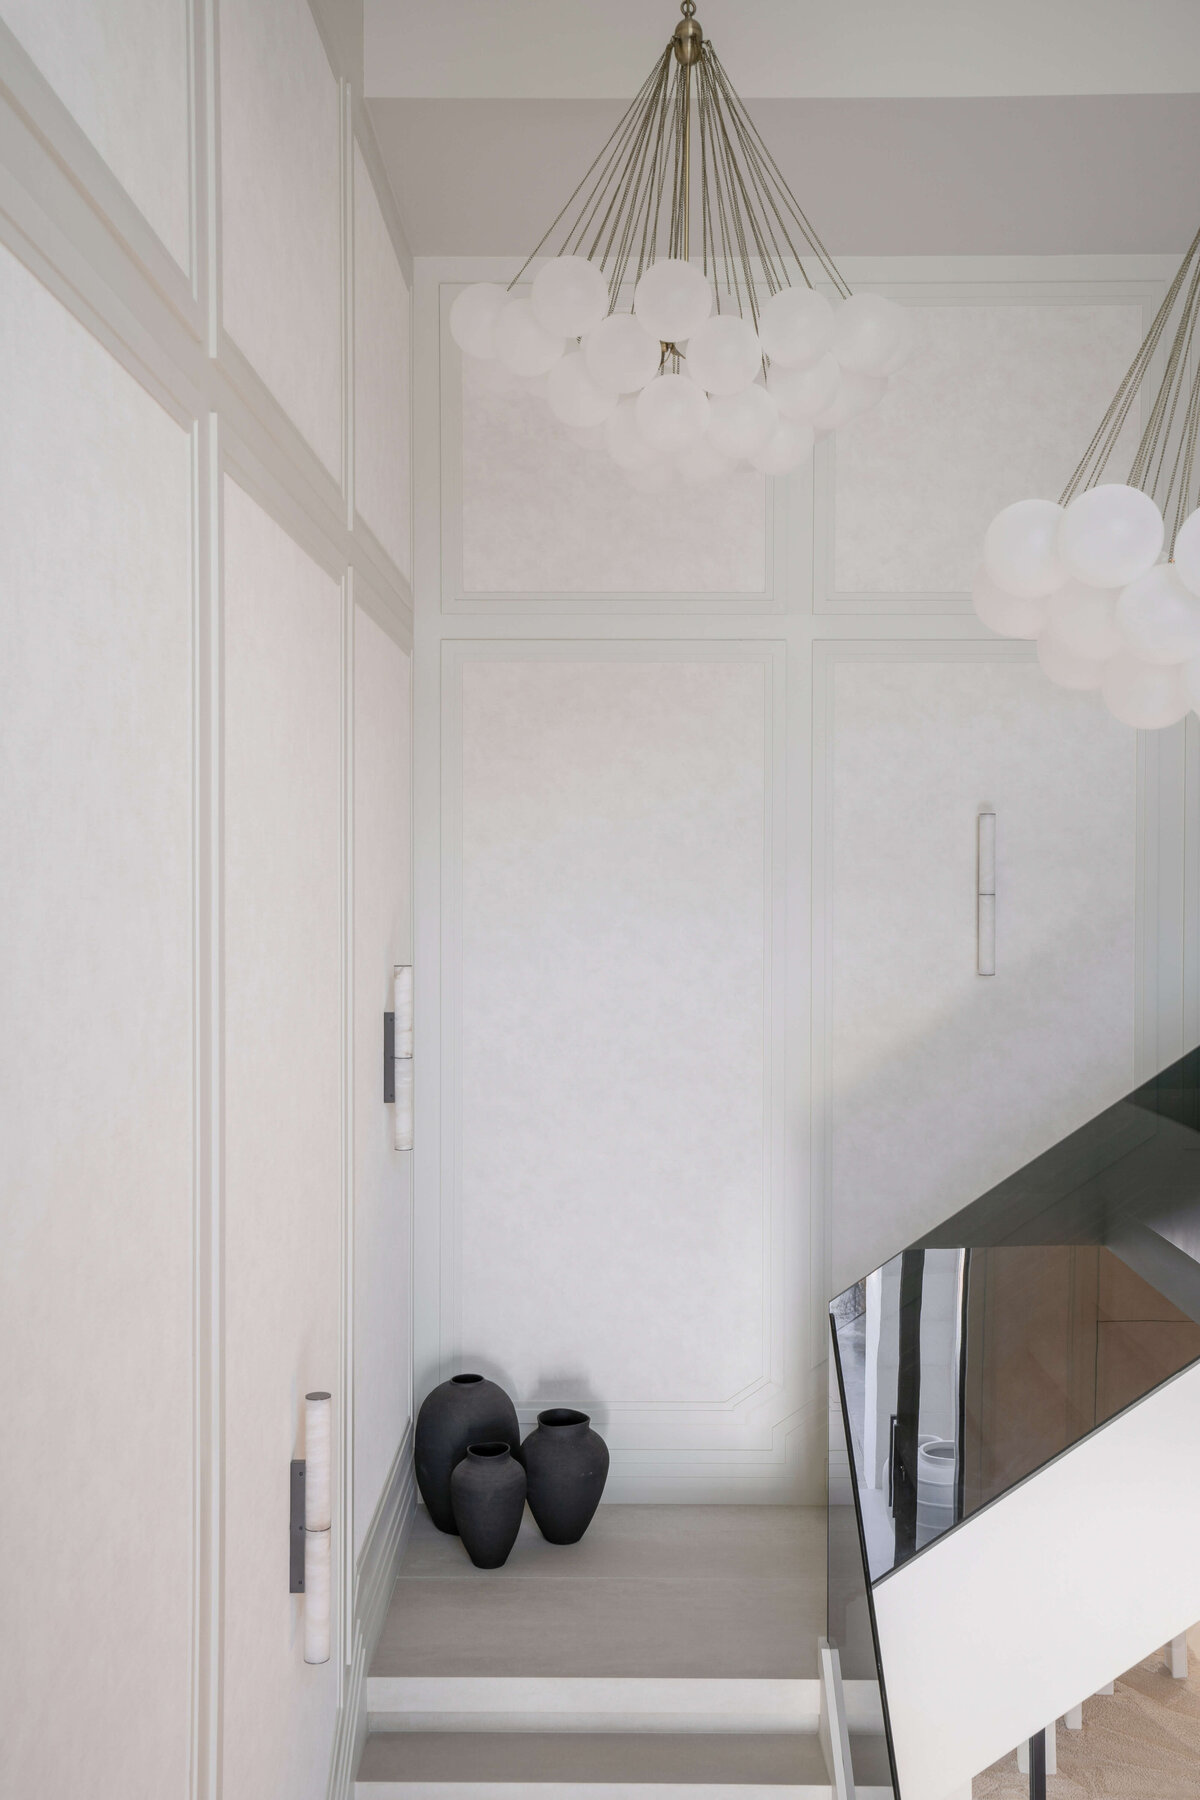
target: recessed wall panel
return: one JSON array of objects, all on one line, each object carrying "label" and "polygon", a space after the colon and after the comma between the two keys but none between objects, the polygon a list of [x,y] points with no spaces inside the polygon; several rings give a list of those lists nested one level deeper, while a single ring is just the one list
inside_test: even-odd
[{"label": "recessed wall panel", "polygon": [[[1111,718],[1097,697],[1054,688],[1031,659],[913,659],[907,645],[893,657],[836,660],[825,672],[832,694],[830,806],[831,1147],[834,1293],[867,1272],[1128,1091],[1133,1079],[1135,734]],[[996,975],[976,974],[976,818],[985,803],[996,813]]]},{"label": "recessed wall panel", "polygon": [[410,1260],[411,1154],[394,1148],[394,1109],[383,1102],[383,1014],[393,1008],[392,972],[395,964],[411,962],[410,873],[410,658],[361,608],[356,608],[354,674],[355,1294],[355,1545],[360,1548],[409,1418],[411,1393]]},{"label": "recessed wall panel", "polygon": [[461,666],[461,1186],[457,1210],[461,1353],[505,1374],[522,1403],[588,1403],[621,1447],[624,1408],[658,1408],[656,1448],[694,1405],[722,1405],[765,1378],[769,1356],[765,1119],[767,665],[761,657],[700,657],[680,645],[662,658],[558,656],[466,659]]},{"label": "recessed wall panel", "polygon": [[505,376],[498,366],[464,358],[449,340],[443,353],[462,364],[461,584],[465,594],[536,595],[722,594],[762,596],[767,584],[767,482],[755,473],[704,488],[677,482],[669,491],[649,491],[615,465],[601,442],[581,442],[555,420],[542,393]]},{"label": "recessed wall panel", "polygon": [[410,296],[365,163],[356,145],[354,161],[355,275],[355,502],[358,511],[406,576],[410,574]]},{"label": "recessed wall panel", "polygon": [[[980,560],[983,535],[997,510],[1030,495],[1058,499],[1137,349],[1144,331],[1142,307],[1135,303],[1030,302],[912,305],[916,344],[908,363],[894,378],[878,409],[840,430],[832,446],[831,586],[834,594],[967,593]],[[1114,456],[1115,480],[1125,480],[1138,435],[1132,419]]]},{"label": "recessed wall panel", "polygon": [[[312,1800],[325,1794],[338,1685],[336,1661],[308,1668],[303,1661],[303,1599],[287,1592],[289,1460],[303,1454],[303,1401],[310,1389],[333,1392],[335,1444],[341,1430],[338,1327],[341,1285],[341,594],[337,584],[239,487],[227,480],[224,493],[225,708],[225,855],[224,1592],[224,1794],[231,1800],[258,1800],[267,1793]],[[343,1500],[334,1482],[334,1531]]]},{"label": "recessed wall panel", "polygon": [[306,0],[222,0],[219,10],[220,60],[220,183],[223,322],[227,331],[335,479],[341,472],[341,162],[339,89]]},{"label": "recessed wall panel", "polygon": [[9,1794],[188,1795],[193,1595],[193,1047],[191,857],[191,439],[6,251],[0,251],[0,375],[6,426],[0,437],[0,877],[5,925],[0,935],[0,1177],[6,1244],[0,1263],[0,1346],[5,1372],[5,1473],[0,1489],[0,1531],[12,1555],[0,1660],[0,1783]]},{"label": "recessed wall panel", "polygon": [[191,270],[190,172],[189,9],[186,0],[0,0],[0,15],[182,269]]}]

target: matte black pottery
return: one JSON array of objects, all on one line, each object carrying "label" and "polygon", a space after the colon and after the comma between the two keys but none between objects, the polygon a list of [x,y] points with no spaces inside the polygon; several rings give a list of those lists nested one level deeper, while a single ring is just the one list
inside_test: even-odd
[{"label": "matte black pottery", "polygon": [[589,1416],[573,1409],[557,1408],[539,1413],[537,1428],[526,1438],[522,1450],[527,1476],[527,1495],[530,1508],[543,1536],[552,1543],[569,1544],[579,1542],[591,1521],[602,1496],[609,1467],[609,1452],[602,1438],[590,1428]]},{"label": "matte black pottery", "polygon": [[516,1540],[523,1515],[526,1492],[526,1470],[514,1459],[507,1441],[473,1443],[452,1472],[450,1484],[454,1519],[470,1559],[478,1568],[491,1569],[503,1566]]},{"label": "matte black pottery", "polygon": [[422,1403],[416,1423],[414,1459],[418,1487],[433,1523],[443,1532],[453,1534],[456,1530],[451,1502],[450,1483],[453,1468],[464,1458],[471,1443],[505,1442],[519,1459],[520,1451],[520,1430],[514,1405],[502,1388],[477,1374],[462,1373],[434,1388]]}]

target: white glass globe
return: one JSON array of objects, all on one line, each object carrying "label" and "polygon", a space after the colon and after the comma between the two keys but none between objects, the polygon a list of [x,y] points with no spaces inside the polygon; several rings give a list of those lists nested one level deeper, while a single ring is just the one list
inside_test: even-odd
[{"label": "white glass globe", "polygon": [[1045,597],[1064,584],[1065,574],[1057,553],[1057,535],[1064,509],[1053,501],[1028,499],[1013,504],[1002,510],[991,522],[984,539],[984,566],[996,585],[1008,593],[1027,599]]},{"label": "white glass globe", "polygon": [[551,369],[547,377],[547,398],[550,408],[561,422],[572,427],[594,427],[600,425],[616,408],[619,397],[615,391],[598,388],[588,372],[583,354],[576,350],[567,353]]},{"label": "white glass globe", "polygon": [[707,395],[697,384],[678,374],[666,373],[656,377],[638,395],[635,402],[635,415],[638,427],[646,441],[656,450],[668,454],[679,451],[691,442],[704,437],[708,423],[709,405]]},{"label": "white glass globe", "polygon": [[627,397],[621,400],[604,425],[605,443],[611,457],[624,470],[635,473],[647,471],[661,464],[662,458],[645,439],[639,429],[635,413],[635,400]]},{"label": "white glass globe", "polygon": [[1039,633],[1037,640],[1037,655],[1040,666],[1051,681],[1066,689],[1091,690],[1100,688],[1105,667],[1105,660],[1082,658],[1063,646],[1051,629]]},{"label": "white glass globe", "polygon": [[639,391],[657,375],[662,355],[660,343],[630,314],[612,314],[599,322],[586,336],[583,347],[588,372],[598,387],[628,393]]},{"label": "white glass globe", "polygon": [[480,359],[489,359],[495,355],[493,332],[496,317],[510,299],[508,291],[497,284],[485,282],[465,287],[455,298],[449,314],[449,328],[454,341],[464,353]]},{"label": "white glass globe", "polygon": [[1066,572],[1077,579],[1098,587],[1124,587],[1153,567],[1163,547],[1164,522],[1153,500],[1143,492],[1123,484],[1103,484],[1078,494],[1066,508],[1058,531],[1058,552]]},{"label": "white glass globe", "polygon": [[783,476],[797,469],[811,457],[816,437],[811,426],[782,419],[764,444],[750,459],[754,467],[769,476]]},{"label": "white glass globe", "polygon": [[807,288],[784,288],[770,297],[760,309],[758,333],[763,350],[773,363],[783,368],[804,369],[809,367],[828,351],[833,340],[835,316],[832,306],[824,296]]},{"label": "white glass globe", "polygon": [[1200,599],[1183,584],[1173,563],[1162,563],[1157,565],[1122,590],[1116,602],[1116,620],[1129,648],[1145,661],[1164,664],[1177,664],[1200,655]]},{"label": "white glass globe", "polygon": [[774,398],[761,384],[755,382],[737,394],[711,397],[707,437],[717,452],[733,459],[752,457],[770,437],[780,420],[780,410]]},{"label": "white glass globe", "polygon": [[738,392],[753,381],[761,366],[762,352],[758,337],[749,323],[733,315],[719,315],[708,319],[696,330],[688,341],[686,354],[692,378],[711,394],[727,395]]},{"label": "white glass globe", "polygon": [[711,314],[715,292],[700,270],[680,258],[667,258],[652,264],[638,280],[634,293],[634,313],[650,334],[661,342],[676,343],[687,340]]},{"label": "white glass globe", "polygon": [[546,373],[561,357],[565,347],[563,338],[545,330],[535,317],[531,301],[510,299],[497,315],[492,329],[495,353],[501,363],[513,373],[523,377],[534,377]]},{"label": "white glass globe", "polygon": [[1044,603],[1049,629],[1063,649],[1078,657],[1102,662],[1127,646],[1116,624],[1116,596],[1112,590],[1093,588],[1072,580],[1050,595]]},{"label": "white glass globe", "polygon": [[714,445],[710,437],[693,440],[675,456],[675,469],[685,483],[695,486],[706,486],[733,474],[736,467],[735,460],[722,454]]},{"label": "white glass globe", "polygon": [[1200,507],[1184,520],[1177,535],[1173,552],[1174,565],[1183,584],[1194,594],[1200,595]]},{"label": "white glass globe", "polygon": [[810,422],[833,404],[842,380],[840,367],[832,355],[824,354],[808,369],[790,369],[772,362],[767,378],[768,391],[773,395],[785,417],[798,421]]},{"label": "white glass globe", "polygon": [[908,309],[877,293],[858,293],[847,298],[836,311],[832,348],[834,356],[844,369],[871,376],[888,376],[900,367],[910,350],[913,319]]},{"label": "white glass globe", "polygon": [[974,612],[988,628],[1002,636],[1029,639],[1037,637],[1045,627],[1047,620],[1046,605],[1038,599],[1018,597],[998,587],[982,566],[975,575],[972,591]]},{"label": "white glass globe", "polygon": [[534,277],[531,288],[531,302],[536,317],[544,329],[559,336],[581,338],[607,314],[609,302],[608,284],[600,267],[581,256],[570,255],[557,257],[543,265]]},{"label": "white glass globe", "polygon": [[1121,722],[1140,729],[1161,729],[1183,718],[1189,707],[1188,693],[1181,667],[1147,663],[1129,651],[1122,651],[1105,665],[1101,688],[1105,701],[1113,715]]},{"label": "white glass globe", "polygon": [[888,377],[874,376],[843,368],[837,390],[830,404],[817,413],[811,422],[817,431],[836,430],[877,405],[887,388]]}]

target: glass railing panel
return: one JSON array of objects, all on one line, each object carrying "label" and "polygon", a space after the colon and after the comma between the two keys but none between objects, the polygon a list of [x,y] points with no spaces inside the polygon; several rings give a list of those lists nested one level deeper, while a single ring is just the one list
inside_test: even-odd
[{"label": "glass railing panel", "polygon": [[831,1319],[857,1502],[857,1520],[870,1579],[878,1580],[1200,1357],[1200,1326],[1112,1251],[1097,1244],[920,1248],[897,1256],[832,1305]]}]

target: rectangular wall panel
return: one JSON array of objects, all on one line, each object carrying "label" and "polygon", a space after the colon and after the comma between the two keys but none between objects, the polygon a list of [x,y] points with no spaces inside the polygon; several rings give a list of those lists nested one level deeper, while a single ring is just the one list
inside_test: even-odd
[{"label": "rectangular wall panel", "polygon": [[180,266],[191,272],[191,238],[189,52],[190,21],[187,0],[0,0],[0,16]]},{"label": "rectangular wall panel", "polygon": [[[829,711],[822,754],[828,797],[823,908],[829,993],[829,1188],[834,1234],[833,1290],[839,1291],[1116,1099],[1133,1081],[1134,905],[1136,834],[1136,736],[1109,716],[1097,696],[1055,689],[1028,654],[1010,645],[938,647],[912,645],[837,647],[819,669]],[[976,974],[976,819],[983,804],[996,813],[996,974]]]},{"label": "rectangular wall panel", "polygon": [[0,1487],[0,1534],[11,1555],[0,1666],[0,1785],[6,1794],[188,1795],[193,1666],[193,1069],[191,787],[191,439],[6,251],[0,251],[0,377],[6,424],[0,436],[0,875],[5,925],[0,936],[0,1130],[5,1248],[0,1261],[0,1349],[6,1374],[4,1479]]},{"label": "rectangular wall panel", "polygon": [[411,962],[410,873],[410,658],[361,608],[356,608],[354,663],[354,932],[355,1398],[354,1543],[357,1551],[377,1506],[386,1476],[409,1421],[411,1394],[411,1155],[394,1148],[394,1110],[383,1102],[383,1012],[393,1009],[392,972],[395,964]]},{"label": "rectangular wall panel", "polygon": [[465,359],[447,336],[442,352],[462,374],[462,421],[447,418],[446,430],[461,432],[461,518],[451,526],[460,533],[462,594],[598,596],[694,594],[762,598],[768,587],[767,483],[755,473],[709,487],[677,483],[666,492],[652,491],[616,466],[596,433],[585,442],[555,420],[539,387],[507,377],[498,364]]},{"label": "rectangular wall panel", "polygon": [[757,1391],[778,1410],[758,1425],[760,1466],[776,1421],[794,1404],[774,1386],[773,1346],[789,1290],[777,1240],[781,1203],[771,1189],[769,1044],[772,783],[770,650],[679,646],[539,655],[525,647],[461,661],[460,792],[449,796],[462,928],[451,984],[462,989],[458,1082],[460,1185],[446,1224],[456,1241],[450,1333],[468,1364],[499,1372],[527,1411],[563,1400],[592,1410],[617,1450],[720,1449],[743,1442],[737,1404]]},{"label": "rectangular wall panel", "polygon": [[339,89],[306,0],[223,0],[220,9],[220,173],[223,323],[227,331],[335,479],[340,476],[342,411],[341,176]]},{"label": "rectangular wall panel", "polygon": [[411,553],[410,488],[410,296],[363,155],[354,147],[355,503],[358,511],[407,578],[410,573]]},{"label": "rectangular wall panel", "polygon": [[[961,304],[914,302],[915,350],[876,410],[840,431],[831,445],[830,514],[822,526],[832,538],[827,579],[832,596],[866,594],[890,597],[967,593],[980,558],[983,534],[997,510],[1031,495],[1058,498],[1142,340],[1143,310],[1138,302],[995,300]],[[1125,480],[1138,433],[1136,410],[1114,455],[1115,480]]]},{"label": "rectangular wall panel", "polygon": [[[336,1661],[310,1668],[303,1661],[303,1600],[287,1587],[288,1460],[303,1453],[303,1403],[306,1390],[331,1390],[338,1406],[342,1187],[341,997],[341,589],[238,487],[227,480],[224,491],[225,671],[225,924],[226,1110],[224,1267],[225,1293],[224,1800],[315,1800],[325,1792],[338,1687]],[[342,1501],[335,1479],[334,1531]]]}]

